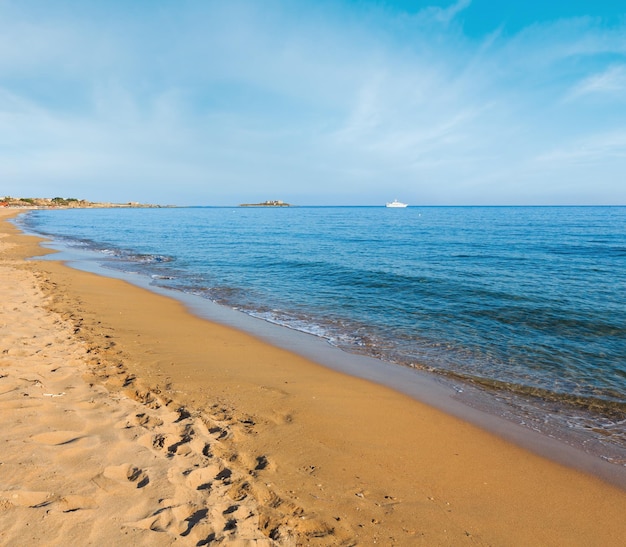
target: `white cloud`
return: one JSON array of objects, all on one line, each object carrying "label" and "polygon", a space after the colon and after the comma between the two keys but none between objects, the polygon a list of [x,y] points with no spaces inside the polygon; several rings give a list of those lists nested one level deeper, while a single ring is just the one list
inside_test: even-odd
[{"label": "white cloud", "polygon": [[441,24],[447,25],[460,13],[468,8],[471,4],[471,0],[459,0],[447,7],[431,6],[424,8],[416,14],[415,19],[423,23],[434,22]]},{"label": "white cloud", "polygon": [[576,84],[568,95],[568,99],[574,99],[582,97],[598,95],[603,97],[610,96],[622,100],[626,100],[626,64],[612,65],[605,70],[587,77]]}]

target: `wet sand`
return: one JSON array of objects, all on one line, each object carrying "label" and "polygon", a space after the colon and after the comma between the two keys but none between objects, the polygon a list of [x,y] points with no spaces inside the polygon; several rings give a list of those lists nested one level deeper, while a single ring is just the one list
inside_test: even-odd
[{"label": "wet sand", "polygon": [[177,301],[120,281],[74,270],[56,261],[24,260],[43,253],[38,239],[20,234],[11,224],[0,222],[0,324],[2,328],[0,363],[0,415],[2,419],[0,466],[0,542],[4,545],[42,544],[203,545],[222,542],[239,545],[621,545],[626,534],[626,491],[597,478],[541,457],[466,422],[381,385],[336,372],[239,331],[198,318]]}]

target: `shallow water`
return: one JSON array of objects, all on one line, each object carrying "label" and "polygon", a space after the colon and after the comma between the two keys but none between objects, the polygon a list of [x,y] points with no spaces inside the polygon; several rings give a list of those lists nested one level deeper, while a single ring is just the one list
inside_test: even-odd
[{"label": "shallow water", "polygon": [[457,377],[493,391],[498,398],[506,401],[516,419],[539,429],[570,429],[592,435],[601,446],[613,445],[626,448],[626,207],[410,207],[402,210],[379,207],[301,207],[295,208],[208,208],[49,210],[33,211],[19,221],[28,229],[92,251],[106,267],[148,275],[154,284],[196,294],[269,321],[322,336],[343,349]]}]

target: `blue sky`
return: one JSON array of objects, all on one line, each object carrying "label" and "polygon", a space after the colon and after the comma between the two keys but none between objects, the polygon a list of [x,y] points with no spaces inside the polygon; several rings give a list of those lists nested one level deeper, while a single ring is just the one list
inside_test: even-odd
[{"label": "blue sky", "polygon": [[136,201],[166,204],[228,205],[275,198],[302,205],[381,204],[395,197],[414,205],[467,204],[626,204],[626,8],[615,1],[500,2],[480,0],[438,1],[172,0],[0,0],[0,195],[70,197],[121,202]]}]

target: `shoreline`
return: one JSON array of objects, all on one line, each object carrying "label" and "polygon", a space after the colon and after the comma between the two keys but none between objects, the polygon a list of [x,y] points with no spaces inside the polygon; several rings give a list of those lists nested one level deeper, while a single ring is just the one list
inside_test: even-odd
[{"label": "shoreline", "polygon": [[[529,404],[528,400],[512,391],[499,392],[481,386],[464,377],[405,366],[345,349],[330,343],[325,338],[267,320],[215,302],[201,296],[156,284],[146,275],[102,266],[92,252],[73,249],[53,240],[46,240],[41,244],[52,253],[47,256],[52,260],[59,261],[81,271],[124,281],[140,288],[181,302],[189,312],[198,317],[245,333],[279,348],[292,352],[329,369],[384,386],[479,427],[538,455],[593,475],[626,490],[626,453],[618,445],[600,444],[602,439],[589,435],[582,431],[565,428],[563,423],[534,422],[540,418],[536,401],[532,401],[534,416],[515,414],[514,405]],[[562,412],[562,408],[553,408],[554,413]],[[29,233],[37,237],[43,237],[36,233]]]},{"label": "shoreline", "polygon": [[[45,254],[37,238],[19,234],[18,229],[2,221],[3,240],[21,246],[10,266],[35,276],[48,300],[45,308],[50,316],[62,317],[74,327],[72,336],[90,349],[93,386],[147,400],[152,398],[171,411],[183,408],[186,414],[203,419],[214,431],[209,443],[241,478],[239,491],[228,495],[250,500],[250,512],[269,543],[325,545],[331,544],[452,545],[463,541],[481,544],[617,544],[626,533],[620,509],[626,501],[626,492],[598,479],[537,456],[483,430],[380,385],[328,369],[291,352],[270,345],[244,333],[193,316],[179,302],[117,280],[75,270],[52,260],[23,262],[28,257]],[[200,510],[196,532],[212,514],[209,506]],[[193,443],[180,438],[174,456],[183,450]],[[0,509],[0,520],[14,509]],[[191,471],[205,469],[207,460]],[[93,511],[85,507],[71,515]],[[3,362],[3,373],[12,366]],[[29,507],[35,513],[43,508]]]}]

